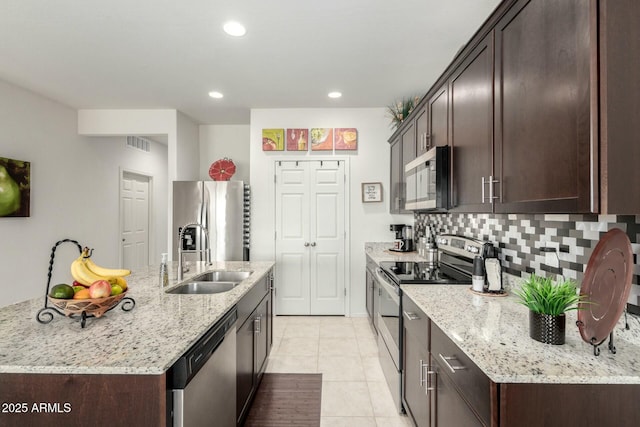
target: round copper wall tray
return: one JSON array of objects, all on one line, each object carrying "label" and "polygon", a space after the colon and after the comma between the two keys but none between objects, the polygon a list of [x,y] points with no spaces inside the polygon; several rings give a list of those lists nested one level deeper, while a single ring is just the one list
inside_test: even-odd
[{"label": "round copper wall tray", "polygon": [[[621,230],[616,228],[609,231],[600,239],[593,252],[587,265],[581,287],[581,293],[586,295],[586,303],[581,304],[577,314],[577,324],[583,340],[597,347],[611,334],[625,307],[630,292],[633,270],[633,255],[629,237]],[[595,354],[600,353],[594,350]]]}]

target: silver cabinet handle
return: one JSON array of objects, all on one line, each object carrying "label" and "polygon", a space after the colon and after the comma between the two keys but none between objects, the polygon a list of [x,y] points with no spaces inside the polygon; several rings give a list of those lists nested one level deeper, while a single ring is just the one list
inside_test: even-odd
[{"label": "silver cabinet handle", "polygon": [[432,376],[436,376],[436,372],[434,371],[429,370],[428,372],[427,370],[427,381],[426,394],[428,395],[430,391],[435,391],[436,387],[436,381],[432,380]]},{"label": "silver cabinet handle", "polygon": [[419,362],[420,376],[419,374],[420,387],[424,387],[427,383],[427,380],[425,374],[425,368],[428,368],[428,365],[423,361],[425,360],[420,359]]},{"label": "silver cabinet handle", "polygon": [[450,371],[454,374],[459,370],[463,370],[467,368],[461,365],[451,365],[449,361],[456,360],[457,360],[455,357],[451,356],[444,356],[440,353],[439,352],[439,357]]},{"label": "silver cabinet handle", "polygon": [[481,203],[485,203],[485,176],[481,177],[481,183],[482,187],[481,192]]},{"label": "silver cabinet handle", "polygon": [[418,320],[421,318],[414,312],[409,312],[403,311],[404,316],[409,320]]},{"label": "silver cabinet handle", "polygon": [[317,246],[316,245],[316,242],[312,242],[311,245],[313,247]]},{"label": "silver cabinet handle", "polygon": [[494,203],[494,200],[500,198],[496,196],[494,196],[494,184],[500,183],[499,182],[499,181],[493,178],[495,177],[491,176],[489,178],[489,198],[491,203]]},{"label": "silver cabinet handle", "polygon": [[259,316],[254,319],[254,333],[256,334],[260,334],[261,332],[261,316]]}]

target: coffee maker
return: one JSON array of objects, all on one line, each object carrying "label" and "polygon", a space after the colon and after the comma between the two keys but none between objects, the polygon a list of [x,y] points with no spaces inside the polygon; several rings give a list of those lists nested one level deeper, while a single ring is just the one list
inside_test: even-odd
[{"label": "coffee maker", "polygon": [[390,231],[393,231],[395,234],[395,238],[393,247],[389,250],[399,252],[410,252],[414,251],[413,230],[412,226],[408,225],[400,224],[390,224]]}]

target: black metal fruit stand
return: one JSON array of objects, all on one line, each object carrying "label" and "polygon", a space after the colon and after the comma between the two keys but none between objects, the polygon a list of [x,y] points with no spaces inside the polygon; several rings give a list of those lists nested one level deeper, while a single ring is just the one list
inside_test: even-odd
[{"label": "black metal fruit stand", "polygon": [[[56,249],[62,244],[67,242],[75,244],[82,255],[82,247],[76,240],[68,239],[64,239],[55,243],[51,251],[50,260],[48,270],[48,276],[46,289],[44,299],[44,307],[37,312],[36,319],[39,323],[46,324],[51,322],[54,317],[53,313],[56,313],[62,316],[66,316],[65,313],[59,310],[55,307],[49,305],[48,295],[49,294]],[[124,297],[106,311],[109,311],[121,304],[121,309],[124,311],[131,311],[135,306],[135,300],[130,297]],[[84,328],[86,323],[86,318],[95,317],[93,314],[82,311],[80,314],[81,327]],[[71,314],[67,316],[73,318],[75,314]]]}]

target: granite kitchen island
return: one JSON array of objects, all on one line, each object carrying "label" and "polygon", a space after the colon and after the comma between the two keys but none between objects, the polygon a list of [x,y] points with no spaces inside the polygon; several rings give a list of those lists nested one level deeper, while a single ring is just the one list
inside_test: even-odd
[{"label": "granite kitchen island", "polygon": [[69,318],[55,314],[51,323],[43,324],[36,322],[36,315],[45,302],[43,297],[0,308],[0,385],[0,425],[82,425],[83,420],[94,425],[108,424],[115,425],[163,425],[166,413],[166,370],[271,271],[274,262],[216,262],[209,266],[194,262],[189,272],[185,273],[185,280],[209,270],[253,271],[251,275],[230,291],[206,295],[182,295],[165,293],[178,284],[174,270],[169,270],[170,284],[163,290],[158,283],[158,268],[154,266],[138,270],[128,277],[129,289],[127,295],[136,301],[135,309],[127,312],[116,306],[100,318],[88,318],[84,330],[78,318]]}]

